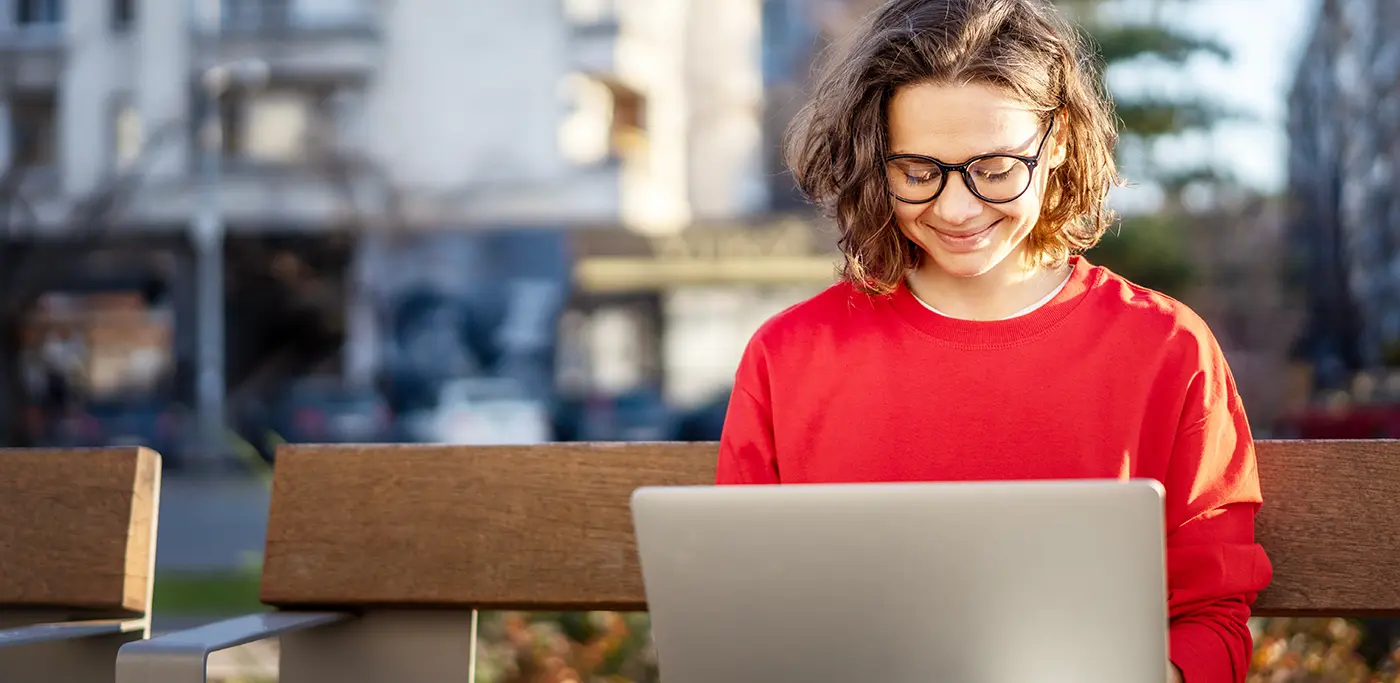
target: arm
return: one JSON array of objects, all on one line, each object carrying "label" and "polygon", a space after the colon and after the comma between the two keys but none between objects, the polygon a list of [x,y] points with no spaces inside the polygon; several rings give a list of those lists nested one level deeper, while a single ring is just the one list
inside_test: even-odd
[{"label": "arm", "polygon": [[126,644],[119,650],[115,665],[115,679],[117,683],[205,683],[207,661],[210,654],[248,643],[315,627],[348,621],[354,617],[348,613],[298,612],[273,612],[235,618]]},{"label": "arm", "polygon": [[1212,348],[1212,357],[1191,381],[1164,483],[1166,491],[1170,656],[1184,683],[1244,683],[1254,643],[1247,624],[1253,599],[1271,580],[1271,566],[1265,552],[1254,540],[1254,522],[1261,500],[1253,443],[1247,419],[1230,374],[1218,349]]},{"label": "arm", "polygon": [[780,481],[777,463],[767,379],[766,365],[761,347],[755,342],[750,342],[738,369],[729,402],[719,447],[716,484],[774,484]]},{"label": "arm", "polygon": [[145,619],[132,619],[128,620],[114,619],[112,620],[100,620],[61,622],[32,625],[8,629],[0,629],[0,648],[15,646],[57,642],[95,636],[113,635],[143,630],[146,626]]}]

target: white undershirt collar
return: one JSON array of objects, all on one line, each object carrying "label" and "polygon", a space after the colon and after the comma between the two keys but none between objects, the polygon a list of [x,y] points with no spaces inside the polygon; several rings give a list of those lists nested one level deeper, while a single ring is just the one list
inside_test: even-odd
[{"label": "white undershirt collar", "polygon": [[[1038,309],[1048,303],[1057,295],[1062,291],[1069,281],[1073,274],[1072,269],[1070,274],[1050,292],[1040,300],[1006,317],[997,319],[998,320],[1007,320],[1019,317],[1030,313]],[[914,294],[914,298],[927,309],[941,316],[952,318],[954,317],[940,311],[925,301]],[[909,291],[913,294],[912,286]]]}]

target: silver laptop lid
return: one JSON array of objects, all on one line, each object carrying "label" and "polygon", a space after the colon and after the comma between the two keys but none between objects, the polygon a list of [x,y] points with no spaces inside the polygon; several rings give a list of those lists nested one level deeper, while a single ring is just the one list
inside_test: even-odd
[{"label": "silver laptop lid", "polygon": [[1014,681],[1082,683],[1161,682],[1167,677],[1167,626],[1162,489],[1155,481],[1079,481],[693,487],[644,488],[634,492],[632,506],[642,569],[663,680],[667,683],[866,683],[1008,683]]}]

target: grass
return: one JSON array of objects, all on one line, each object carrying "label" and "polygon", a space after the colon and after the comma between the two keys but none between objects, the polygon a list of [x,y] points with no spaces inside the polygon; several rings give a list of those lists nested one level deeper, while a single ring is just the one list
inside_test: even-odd
[{"label": "grass", "polygon": [[216,616],[241,614],[267,610],[259,601],[260,573],[258,567],[220,572],[166,572],[157,574],[154,585],[153,610],[155,614],[182,616]]}]

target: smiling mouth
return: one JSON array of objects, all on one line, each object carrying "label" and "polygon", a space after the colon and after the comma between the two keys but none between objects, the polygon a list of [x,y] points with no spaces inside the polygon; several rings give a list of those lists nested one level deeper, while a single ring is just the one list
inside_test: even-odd
[{"label": "smiling mouth", "polygon": [[978,237],[984,235],[997,225],[1001,219],[998,220],[981,229],[974,232],[960,233],[952,233],[934,228],[934,231],[949,238],[954,239],[963,240]]}]

